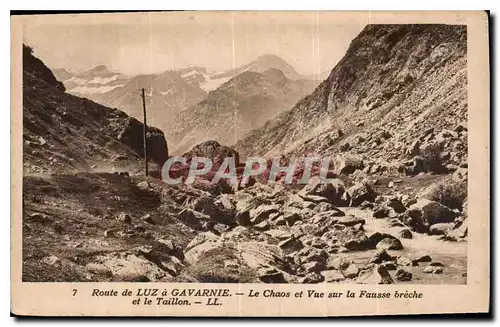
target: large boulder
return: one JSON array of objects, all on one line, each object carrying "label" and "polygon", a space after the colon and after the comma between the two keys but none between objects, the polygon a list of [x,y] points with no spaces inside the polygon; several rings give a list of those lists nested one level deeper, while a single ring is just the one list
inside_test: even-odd
[{"label": "large boulder", "polygon": [[269,219],[271,215],[280,213],[280,206],[276,205],[262,205],[254,209],[250,210],[250,222],[255,225],[260,223]]},{"label": "large boulder", "polygon": [[328,199],[330,203],[336,206],[347,206],[350,201],[349,195],[346,191],[344,183],[339,179],[334,179],[329,182],[325,182],[317,177],[313,177],[309,182],[299,193],[299,194],[305,198],[309,195],[320,196]]},{"label": "large boulder", "polygon": [[376,247],[377,249],[396,250],[402,250],[403,248],[403,246],[400,240],[396,238],[385,238],[383,239],[377,243]]},{"label": "large boulder", "polygon": [[370,268],[362,271],[358,277],[355,283],[366,284],[392,284],[393,280],[387,269],[382,265],[377,265]]},{"label": "large boulder", "polygon": [[434,235],[445,235],[449,233],[453,230],[454,224],[455,223],[440,223],[432,225],[431,225],[429,229],[429,234]]},{"label": "large boulder", "polygon": [[239,164],[239,156],[238,152],[231,148],[220,144],[216,141],[212,140],[208,140],[199,144],[195,146],[189,151],[183,154],[183,155],[189,162],[192,157],[203,157],[208,158],[212,160],[212,170],[217,169],[227,157],[233,157],[235,160],[235,164]]},{"label": "large boulder", "polygon": [[468,233],[468,226],[467,219],[460,224],[460,225],[454,229],[448,232],[447,233],[446,235],[448,239],[454,240],[458,240],[462,239],[466,237]]},{"label": "large boulder", "polygon": [[444,206],[437,202],[426,199],[419,199],[416,203],[410,206],[408,213],[412,220],[412,225],[420,224],[428,228],[429,226],[440,223],[446,223],[453,222],[456,217],[456,213],[449,208]]},{"label": "large boulder", "polygon": [[362,170],[364,167],[363,161],[360,157],[352,155],[345,155],[341,156],[337,156],[334,160],[334,170],[339,174],[345,175],[349,175],[353,173],[357,170]]},{"label": "large boulder", "polygon": [[211,220],[210,216],[209,216],[205,214],[188,208],[186,208],[181,211],[177,216],[180,221],[190,227],[196,230],[202,230],[206,223]]},{"label": "large boulder", "polygon": [[236,225],[235,219],[236,213],[233,206],[229,203],[225,203],[225,201],[216,201],[213,197],[203,196],[196,200],[193,204],[193,209],[204,214],[209,216],[213,220],[223,224],[230,225]]},{"label": "large boulder", "polygon": [[354,185],[348,189],[348,194],[350,195],[351,201],[350,205],[353,206],[359,206],[365,201],[370,202],[374,202],[377,195],[375,191],[373,190],[371,186],[366,183],[361,183],[361,182]]},{"label": "large boulder", "polygon": [[424,160],[421,156],[416,156],[409,160],[403,163],[403,169],[406,175],[417,175],[417,174],[425,171],[425,167]]},{"label": "large boulder", "polygon": [[[127,145],[135,151],[139,156],[143,157],[144,155],[143,133],[144,125],[136,119],[132,117],[129,117],[121,123],[117,132],[117,138],[123,143]],[[168,151],[167,144],[163,132],[157,128],[149,126],[148,125],[146,137],[147,141],[148,157],[158,164],[163,165],[168,158]]]}]

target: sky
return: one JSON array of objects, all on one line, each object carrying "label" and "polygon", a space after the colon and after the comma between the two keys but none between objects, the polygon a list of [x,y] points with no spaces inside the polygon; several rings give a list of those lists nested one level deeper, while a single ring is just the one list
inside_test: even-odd
[{"label": "sky", "polygon": [[363,19],[348,19],[338,13],[309,11],[305,12],[179,12],[161,13],[36,16],[26,22],[23,30],[24,42],[33,47],[36,55],[51,68],[64,68],[77,73],[102,64],[114,71],[129,75],[152,73],[194,66],[204,67],[213,72],[220,72],[246,64],[264,54],[275,54],[287,61],[301,74],[308,75],[320,74],[331,70],[345,53],[351,41],[368,22]]}]

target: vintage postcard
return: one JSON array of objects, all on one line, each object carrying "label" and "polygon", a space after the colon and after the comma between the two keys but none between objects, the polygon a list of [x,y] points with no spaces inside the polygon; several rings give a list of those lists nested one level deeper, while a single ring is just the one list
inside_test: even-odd
[{"label": "vintage postcard", "polygon": [[394,12],[274,11],[218,12],[164,12],[30,15],[11,16],[12,90],[11,126],[12,187],[11,218],[12,314],[30,316],[360,316],[489,312],[490,297],[489,124],[489,52],[488,15],[484,12]]}]

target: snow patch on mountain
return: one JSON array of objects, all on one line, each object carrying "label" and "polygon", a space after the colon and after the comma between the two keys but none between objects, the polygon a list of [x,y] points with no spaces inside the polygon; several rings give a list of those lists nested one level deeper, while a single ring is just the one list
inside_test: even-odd
[{"label": "snow patch on mountain", "polygon": [[108,92],[114,89],[123,86],[121,85],[114,85],[112,86],[91,87],[83,86],[78,86],[70,90],[72,92],[70,93],[79,94],[103,94]]}]

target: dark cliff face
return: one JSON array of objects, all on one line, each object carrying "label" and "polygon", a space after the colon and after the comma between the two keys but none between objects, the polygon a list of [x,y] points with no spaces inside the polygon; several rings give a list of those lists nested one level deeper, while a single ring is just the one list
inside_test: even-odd
[{"label": "dark cliff face", "polygon": [[[404,159],[407,145],[425,134],[430,127],[438,131],[442,129],[452,129],[466,121],[467,106],[466,73],[466,27],[457,25],[421,25],[367,25],[351,43],[344,57],[333,69],[328,77],[311,94],[300,101],[291,109],[258,129],[251,132],[235,146],[243,157],[250,155],[273,155],[315,153],[323,155],[332,155],[339,152],[343,142],[350,142],[351,152],[366,156],[371,160]],[[390,137],[379,137],[385,130],[390,131]],[[363,142],[355,141],[356,137],[363,138]]]},{"label": "dark cliff face", "polygon": [[43,81],[47,84],[54,87],[61,92],[65,92],[65,88],[63,84],[57,80],[52,72],[40,59],[36,58],[33,54],[33,49],[28,46],[23,44],[23,71],[28,72],[34,77]]},{"label": "dark cliff face", "polygon": [[[63,84],[58,81],[47,67],[37,58],[33,54],[31,48],[23,46],[23,153],[25,174],[44,172],[59,172],[87,170],[96,163],[105,163],[118,156],[132,160],[140,161],[143,154],[143,124],[135,119],[118,110],[105,107],[85,98],[81,98],[65,93]],[[148,127],[148,144],[150,148],[150,158],[161,166],[168,157],[167,146],[163,132],[153,127]]]}]

